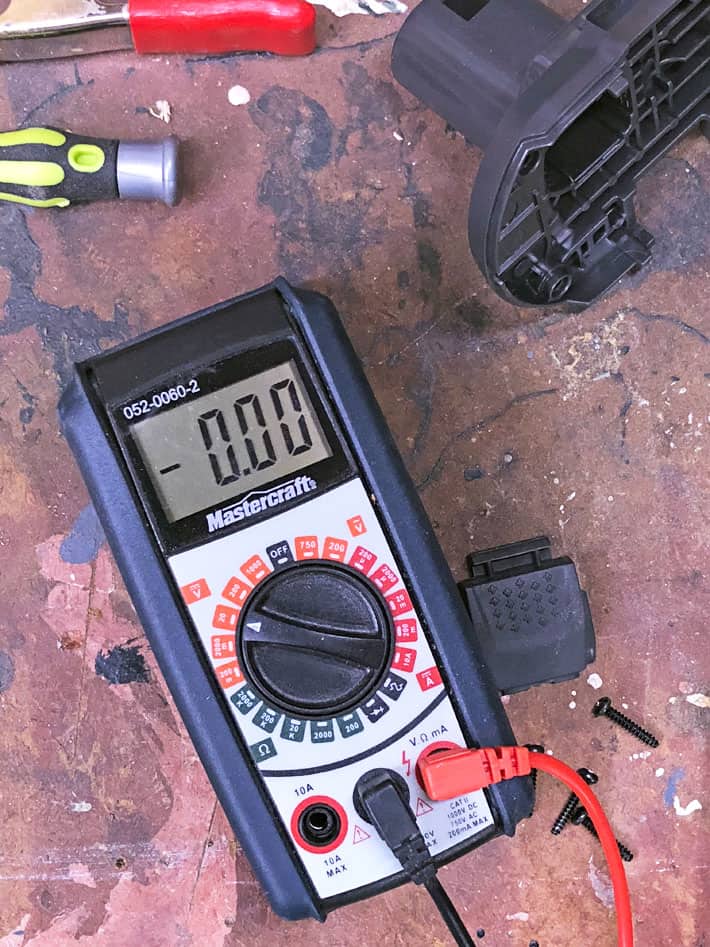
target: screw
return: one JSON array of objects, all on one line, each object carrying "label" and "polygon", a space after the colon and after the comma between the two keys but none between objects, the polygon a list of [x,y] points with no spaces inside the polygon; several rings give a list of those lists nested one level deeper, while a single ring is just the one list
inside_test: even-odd
[{"label": "screw", "polygon": [[638,739],[647,745],[655,748],[659,746],[659,740],[638,724],[625,715],[614,708],[609,697],[603,697],[594,704],[592,711],[594,717],[605,716],[629,732]]},{"label": "screw", "polygon": [[[593,824],[586,811],[583,807],[579,807],[570,820],[575,825],[581,825],[596,838],[598,838],[598,834]],[[634,855],[627,847],[617,840],[617,846],[622,859],[626,862],[633,861]]]},{"label": "screw", "polygon": [[[551,829],[551,834],[556,836],[560,834],[565,826],[569,821],[579,804],[579,799],[575,793],[570,793],[569,797],[560,812]],[[598,775],[584,767],[577,770],[577,772],[589,786],[598,783]]]},{"label": "screw", "polygon": [[[543,745],[533,744],[525,744],[526,749],[530,752],[544,753],[545,749]],[[533,787],[536,792],[537,784],[537,776],[538,774],[537,769],[532,768],[530,773]]]}]

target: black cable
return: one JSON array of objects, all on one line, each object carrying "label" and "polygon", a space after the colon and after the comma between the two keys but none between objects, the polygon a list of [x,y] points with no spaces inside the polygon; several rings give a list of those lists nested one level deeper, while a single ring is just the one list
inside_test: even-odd
[{"label": "black cable", "polygon": [[373,825],[399,862],[410,880],[425,887],[431,896],[458,947],[475,947],[475,942],[468,933],[454,906],[436,876],[436,867],[409,803],[409,789],[401,776],[388,769],[376,769],[365,773],[356,784],[353,800],[356,809],[361,817]]},{"label": "black cable", "polygon": [[434,876],[423,884],[431,896],[442,918],[446,924],[458,947],[475,947],[475,941],[472,939],[449,897],[436,876]]}]

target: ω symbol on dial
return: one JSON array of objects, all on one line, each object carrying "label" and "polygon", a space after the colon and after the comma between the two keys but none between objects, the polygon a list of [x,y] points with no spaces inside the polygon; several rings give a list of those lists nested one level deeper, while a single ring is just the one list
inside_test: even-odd
[{"label": "\u03c9 symbol on dial", "polygon": [[238,638],[242,671],[269,704],[297,716],[316,718],[338,715],[358,705],[377,689],[387,671],[392,655],[394,637],[388,608],[379,591],[358,573],[346,566],[309,561],[275,572],[255,589],[241,612]]}]

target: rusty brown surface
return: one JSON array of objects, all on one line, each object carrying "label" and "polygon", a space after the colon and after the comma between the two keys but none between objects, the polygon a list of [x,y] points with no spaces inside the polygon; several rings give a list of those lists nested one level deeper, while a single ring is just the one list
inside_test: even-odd
[{"label": "rusty brown surface", "polygon": [[[392,81],[388,62],[398,17],[336,19],[319,9],[321,50],[304,61],[249,56],[210,60],[109,55],[68,62],[3,66],[0,72],[0,125],[8,128],[32,121],[117,137],[157,137],[166,130],[145,112],[157,98],[172,102],[172,131],[185,141],[188,198],[176,209],[122,202],[43,214],[0,205],[0,695],[0,947],[255,947],[259,945],[444,945],[450,942],[424,894],[412,886],[337,912],[324,924],[289,925],[272,916],[234,839],[185,734],[109,554],[98,538],[81,481],[57,428],[56,401],[72,361],[185,313],[255,287],[280,273],[330,294],[338,305],[458,578],[467,551],[542,533],[575,559],[591,599],[598,637],[599,693],[585,679],[516,696],[506,705],[520,741],[542,741],[564,760],[599,771],[601,795],[618,833],[637,856],[629,868],[639,946],[700,947],[708,942],[708,709],[697,695],[709,693],[708,612],[710,377],[709,257],[710,155],[702,137],[690,135],[641,182],[638,204],[642,221],[658,237],[653,264],[582,315],[514,310],[491,293],[469,255],[465,233],[469,188],[481,157]],[[615,944],[605,871],[596,842],[575,828],[553,841],[548,829],[565,795],[542,780],[539,810],[514,839],[498,839],[443,871],[443,879],[471,929],[485,928],[485,945],[558,947]],[[663,737],[653,753],[588,712],[603,691]],[[251,103],[238,109],[227,103],[227,89],[237,82],[250,89]],[[97,673],[97,656],[121,664],[124,684]],[[571,15],[580,2],[549,4]],[[705,808],[682,815],[696,798]]]}]

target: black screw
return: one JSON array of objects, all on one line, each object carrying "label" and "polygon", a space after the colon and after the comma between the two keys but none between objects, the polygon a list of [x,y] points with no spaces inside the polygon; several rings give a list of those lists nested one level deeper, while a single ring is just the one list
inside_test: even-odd
[{"label": "black screw", "polygon": [[[545,749],[543,745],[533,744],[525,744],[526,749],[530,752],[544,753]],[[537,784],[537,769],[533,768],[530,773],[533,787],[536,792]]]},{"label": "black screw", "polygon": [[[556,836],[560,834],[565,826],[569,821],[579,804],[579,797],[574,793],[570,793],[569,797],[560,812],[551,829],[551,834]],[[577,770],[577,772],[589,786],[598,783],[598,775],[584,767]]]},{"label": "black screw", "polygon": [[[583,807],[579,807],[573,815],[571,819],[572,824],[582,826],[596,838],[599,838],[593,823],[589,817],[586,811]],[[625,862],[629,862],[633,860],[634,856],[632,852],[617,839],[617,847],[622,858]]]},{"label": "black screw", "polygon": [[659,747],[659,743],[658,739],[645,729],[625,715],[614,708],[609,697],[603,697],[594,704],[592,711],[594,717],[605,716],[629,732],[638,739],[653,748]]}]

